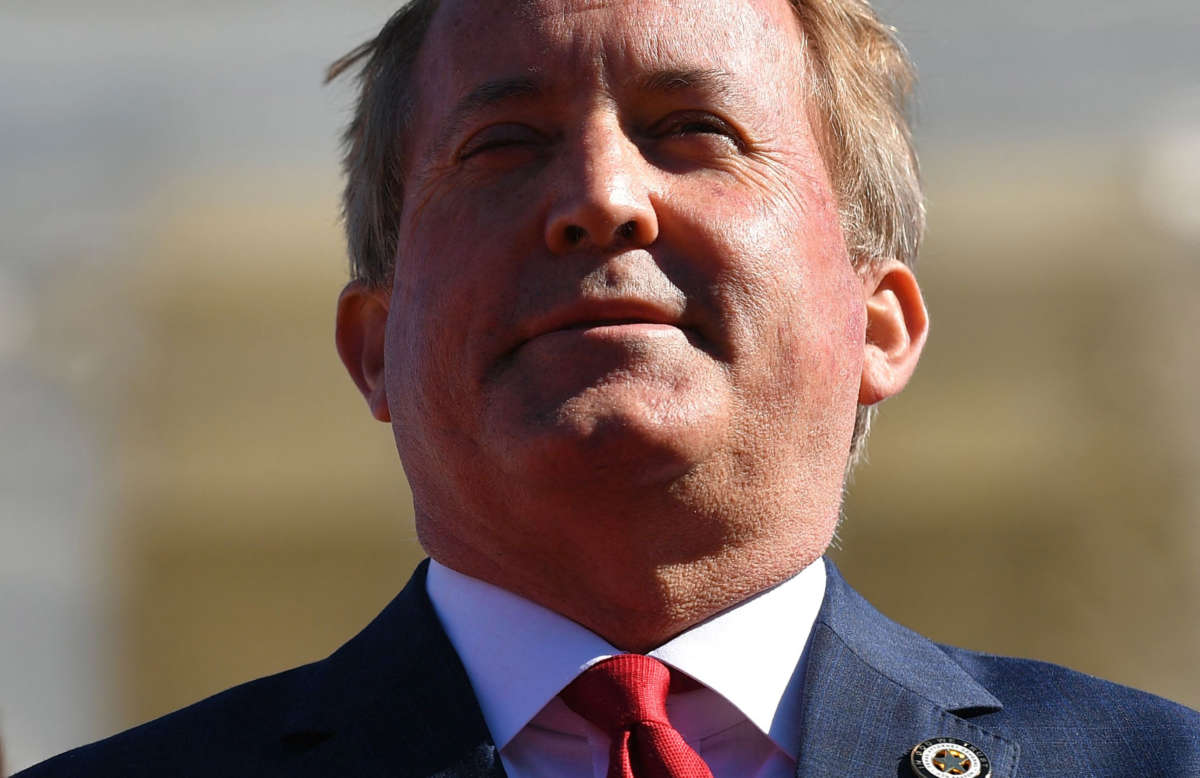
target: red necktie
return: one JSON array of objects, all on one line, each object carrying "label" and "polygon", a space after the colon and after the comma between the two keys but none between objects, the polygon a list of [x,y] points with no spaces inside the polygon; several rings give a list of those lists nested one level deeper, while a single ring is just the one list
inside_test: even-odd
[{"label": "red necktie", "polygon": [[666,711],[666,700],[671,681],[670,669],[657,660],[640,654],[622,654],[600,662],[583,672],[559,695],[570,708],[608,734],[611,740],[607,778],[713,778],[710,769],[669,722]]}]

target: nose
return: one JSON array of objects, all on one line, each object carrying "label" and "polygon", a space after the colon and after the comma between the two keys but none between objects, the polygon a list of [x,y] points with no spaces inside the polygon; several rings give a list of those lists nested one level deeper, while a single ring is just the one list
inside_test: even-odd
[{"label": "nose", "polygon": [[657,239],[659,227],[650,187],[651,172],[639,149],[613,121],[609,126],[598,120],[586,127],[564,153],[554,190],[555,196],[546,217],[545,241],[552,252],[559,255],[582,249],[609,249],[650,245]]}]

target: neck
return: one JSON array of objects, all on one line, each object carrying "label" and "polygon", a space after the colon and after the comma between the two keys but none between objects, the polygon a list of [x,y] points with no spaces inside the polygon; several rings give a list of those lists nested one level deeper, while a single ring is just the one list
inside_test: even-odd
[{"label": "neck", "polygon": [[[647,652],[695,625],[795,575],[819,557],[827,546],[834,522],[818,521],[759,522],[757,527],[692,516],[689,521],[666,521],[659,513],[614,519],[609,515],[581,521],[577,510],[568,523],[559,515],[555,533],[532,538],[513,527],[507,538],[480,538],[478,533],[459,538],[446,531],[448,523],[418,513],[418,534],[428,554],[446,566],[512,592],[575,621],[624,651]],[[645,527],[675,527],[673,532],[646,532]]]},{"label": "neck", "polygon": [[754,470],[698,466],[667,483],[645,485],[618,479],[562,478],[563,482],[421,478],[421,472],[411,471],[418,538],[428,554],[448,567],[513,592],[581,624],[623,651],[646,651],[722,611],[791,577],[821,556],[831,540],[840,511],[842,490],[840,462],[820,470],[802,463]]}]

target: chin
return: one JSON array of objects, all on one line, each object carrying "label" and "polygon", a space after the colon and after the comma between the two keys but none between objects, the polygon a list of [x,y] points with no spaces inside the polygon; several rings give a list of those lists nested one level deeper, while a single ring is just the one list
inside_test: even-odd
[{"label": "chin", "polygon": [[688,474],[700,463],[711,457],[725,435],[727,416],[725,405],[712,398],[689,398],[686,393],[647,391],[645,387],[620,387],[605,386],[591,388],[542,413],[525,416],[521,429],[508,429],[510,456],[504,458],[513,478],[524,480],[532,478],[544,484],[576,490],[625,488],[668,484]]}]

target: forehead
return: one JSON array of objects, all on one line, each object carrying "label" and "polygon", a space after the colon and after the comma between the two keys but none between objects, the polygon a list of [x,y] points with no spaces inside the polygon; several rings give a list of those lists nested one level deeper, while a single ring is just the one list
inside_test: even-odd
[{"label": "forehead", "polygon": [[802,55],[800,30],[787,0],[443,0],[421,48],[421,80],[438,96],[468,88],[491,77],[520,75],[546,81],[576,82],[585,75],[619,82],[631,71],[642,69],[712,69],[759,79],[794,80]]}]

